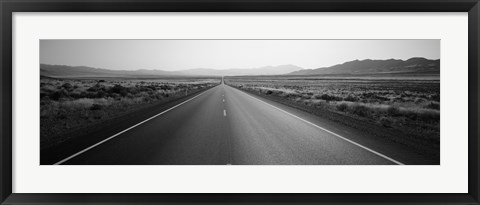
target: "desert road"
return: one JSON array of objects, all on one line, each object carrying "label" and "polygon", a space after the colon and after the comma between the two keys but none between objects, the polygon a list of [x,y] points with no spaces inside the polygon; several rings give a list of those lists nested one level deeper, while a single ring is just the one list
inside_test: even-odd
[{"label": "desert road", "polygon": [[53,164],[72,165],[194,165],[280,165],[315,164],[394,165],[407,164],[408,159],[398,159],[405,155],[394,148],[382,145],[377,142],[349,136],[356,134],[347,129],[333,127],[327,123],[323,124],[308,114],[278,103],[273,102],[226,85],[224,83],[189,98],[172,107],[111,136],[107,136],[101,141],[59,160]]}]

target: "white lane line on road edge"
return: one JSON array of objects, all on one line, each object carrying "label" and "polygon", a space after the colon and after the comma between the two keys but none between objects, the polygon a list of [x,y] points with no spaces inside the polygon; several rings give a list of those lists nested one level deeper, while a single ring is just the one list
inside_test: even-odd
[{"label": "white lane line on road edge", "polygon": [[399,165],[404,165],[404,164],[387,156],[380,153],[362,145],[358,143],[344,137],[331,131],[317,125],[304,119],[297,116],[279,108],[255,97],[247,93],[244,93],[251,97],[259,101],[285,113],[302,121],[313,126],[322,130],[335,136],[353,144],[362,148],[368,151],[392,162]]},{"label": "white lane line on road edge", "polygon": [[203,92],[187,100],[168,109],[149,118],[126,129],[120,132],[97,143],[78,152],[54,164],[55,165],[59,165],[83,153],[107,141],[136,127],[148,121],[165,113],[179,106],[192,100],[205,93],[206,91]]},{"label": "white lane line on road edge", "polygon": [[224,115],[225,117],[226,115],[226,111],[225,109],[223,113]]}]

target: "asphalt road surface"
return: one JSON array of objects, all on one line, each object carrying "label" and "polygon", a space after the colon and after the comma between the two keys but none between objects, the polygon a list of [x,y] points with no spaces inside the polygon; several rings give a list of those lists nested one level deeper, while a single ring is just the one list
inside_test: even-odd
[{"label": "asphalt road surface", "polygon": [[320,121],[310,120],[308,114],[296,110],[244,92],[224,84],[221,84],[184,101],[154,116],[111,136],[106,136],[104,140],[92,145],[57,162],[56,164],[121,165],[270,165],[322,164],[348,164],[361,165],[368,164],[391,165],[404,163],[372,148],[383,146],[366,141],[367,146],[354,138],[344,135],[354,133],[339,130],[335,128],[329,129],[329,124],[322,125]]}]

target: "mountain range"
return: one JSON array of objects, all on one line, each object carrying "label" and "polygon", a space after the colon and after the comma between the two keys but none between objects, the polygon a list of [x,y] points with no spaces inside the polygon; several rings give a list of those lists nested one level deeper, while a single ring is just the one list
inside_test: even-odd
[{"label": "mountain range", "polygon": [[148,70],[142,69],[133,71],[123,70],[114,70],[99,68],[95,68],[84,66],[78,66],[56,65],[40,64],[40,76],[57,77],[118,77],[139,76],[156,75],[169,76],[176,75],[180,75],[179,73],[159,70]]},{"label": "mountain range", "polygon": [[258,68],[244,69],[235,68],[222,70],[202,68],[174,71],[152,70],[141,69],[139,70],[114,70],[99,68],[95,68],[83,66],[52,65],[45,64],[40,64],[40,72],[41,76],[54,77],[129,77],[162,76],[224,76],[247,75],[280,75],[303,69],[300,67],[292,65],[268,66]]},{"label": "mountain range", "polygon": [[341,74],[348,74],[352,75],[359,74],[387,74],[410,73],[440,74],[440,60],[433,60],[417,57],[406,60],[393,59],[383,60],[355,60],[332,66],[313,69],[306,69],[293,65],[265,66],[265,67],[245,69],[236,68],[221,70],[217,69],[201,68],[176,71],[152,70],[141,69],[137,70],[114,70],[99,68],[95,68],[84,66],[50,65],[46,64],[40,64],[40,72],[41,76],[52,77],[141,77],[164,76],[228,76],[251,75],[318,75]]},{"label": "mountain range", "polygon": [[192,75],[207,75],[228,76],[251,75],[281,75],[289,73],[295,71],[302,70],[303,68],[293,65],[282,65],[278,66],[266,66],[264,67],[247,69],[235,68],[223,70],[211,69],[206,69],[202,68],[185,70],[181,71],[182,73]]},{"label": "mountain range", "polygon": [[417,58],[411,58],[407,60],[390,59],[386,60],[372,60],[368,59],[364,60],[356,60],[347,62],[329,67],[325,67],[314,69],[305,69],[292,72],[287,75],[317,75],[340,74],[385,74],[408,73],[425,73],[440,74],[440,60],[430,60],[430,59],[415,57]]}]

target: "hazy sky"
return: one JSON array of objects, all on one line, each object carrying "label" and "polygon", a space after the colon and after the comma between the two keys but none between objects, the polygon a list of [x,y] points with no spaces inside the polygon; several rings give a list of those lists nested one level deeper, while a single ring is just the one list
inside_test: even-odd
[{"label": "hazy sky", "polygon": [[440,40],[40,40],[40,62],[46,64],[53,64],[77,66],[83,65],[92,67],[122,70],[151,69],[170,70],[168,71],[196,68],[212,68],[217,69],[240,68],[250,68],[291,64],[306,68],[316,68],[330,66],[357,59],[388,59],[392,58],[405,60],[414,57],[424,57],[430,59],[440,59]]}]

